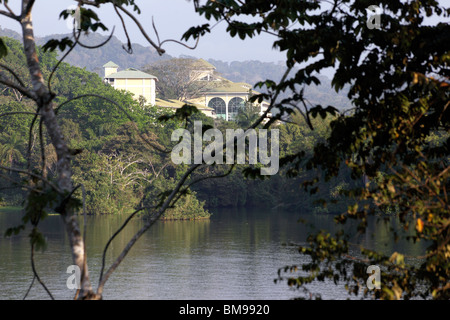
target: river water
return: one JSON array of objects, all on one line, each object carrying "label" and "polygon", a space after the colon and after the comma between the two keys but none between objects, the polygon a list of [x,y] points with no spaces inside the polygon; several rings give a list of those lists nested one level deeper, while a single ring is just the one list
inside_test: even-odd
[{"label": "river water", "polygon": [[[266,300],[290,299],[301,296],[301,292],[290,289],[285,282],[274,283],[278,269],[288,265],[301,264],[306,258],[298,254],[296,244],[304,244],[310,227],[297,221],[304,218],[318,229],[335,230],[332,216],[325,214],[302,214],[297,212],[275,211],[259,209],[222,209],[214,211],[210,220],[190,221],[159,221],[142,236],[104,287],[104,299],[137,299],[194,300],[198,299],[215,300]],[[33,278],[30,260],[29,229],[18,235],[8,238],[3,238],[3,232],[8,228],[19,224],[21,217],[20,210],[0,210],[0,299],[23,299]],[[75,291],[67,288],[67,281],[71,274],[66,271],[71,263],[68,240],[59,216],[51,215],[40,223],[40,229],[46,237],[48,245],[46,250],[35,254],[36,268],[41,278],[56,299],[73,299]],[[99,277],[103,249],[110,236],[117,230],[127,216],[89,216],[87,222],[87,247],[89,271],[95,288]],[[391,234],[386,226],[372,224],[373,239],[369,234],[359,240],[377,249],[391,251],[401,250],[410,254],[421,254],[424,246],[393,242]],[[137,218],[132,220],[113,242],[107,253],[106,266],[110,265],[135,232],[143,225],[142,219]],[[325,282],[319,282],[308,287],[321,294],[324,299],[348,299],[344,287]],[[26,299],[49,299],[44,290],[36,281],[28,294]]]}]

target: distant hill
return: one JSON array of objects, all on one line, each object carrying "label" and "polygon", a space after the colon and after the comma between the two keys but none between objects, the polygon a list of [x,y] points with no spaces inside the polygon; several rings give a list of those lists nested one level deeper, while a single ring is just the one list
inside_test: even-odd
[{"label": "distant hill", "polygon": [[9,37],[19,41],[21,41],[22,38],[20,34],[15,31],[8,29],[3,29],[0,25],[0,36],[3,37]]},{"label": "distant hill", "polygon": [[320,104],[324,107],[327,107],[329,105],[333,106],[340,110],[345,110],[351,108],[351,103],[347,96],[348,91],[348,87],[344,87],[344,89],[338,93],[336,93],[335,89],[331,87],[331,81],[328,77],[322,76],[318,76],[321,84],[317,86],[315,85],[311,85],[306,88],[304,94],[308,101],[314,104]]},{"label": "distant hill", "polygon": [[[122,47],[124,45],[117,37],[113,36],[104,46],[94,49],[89,49],[78,46],[66,57],[65,62],[75,66],[85,68],[89,71],[95,72],[103,77],[103,70],[102,66],[107,62],[111,60],[120,66],[121,70],[132,67],[139,68],[158,60],[173,58],[169,55],[165,54],[161,57],[152,47],[145,47],[139,44],[132,44],[133,50],[132,54],[127,53]],[[81,39],[82,43],[90,46],[99,44],[105,41],[109,37],[95,33],[86,36],[82,34]],[[50,39],[60,39],[66,37],[71,37],[71,34],[56,34],[43,37],[36,37],[36,41],[38,45],[43,45]],[[21,36],[17,32],[7,29],[0,28],[0,36],[5,36],[21,40]]]},{"label": "distant hill", "polygon": [[280,80],[286,69],[285,65],[282,63],[272,63],[253,60],[249,61],[234,61],[230,63],[218,60],[208,59],[207,61],[216,67],[219,73],[226,78],[234,82],[244,82],[252,84],[268,79],[275,80]]},{"label": "distant hill", "polygon": [[[109,61],[113,61],[120,66],[120,69],[125,69],[130,67],[141,68],[156,61],[174,58],[166,53],[162,56],[158,55],[154,49],[149,46],[145,47],[139,44],[133,44],[133,53],[129,54],[122,48],[123,44],[117,37],[113,36],[107,44],[99,48],[93,49],[88,49],[78,46],[69,54],[65,61],[72,65],[84,68],[89,71],[95,72],[103,77],[103,70],[102,66]],[[221,76],[234,82],[243,82],[252,84],[269,79],[276,81],[280,80],[286,69],[283,63],[277,63],[263,62],[254,60],[250,61],[240,61],[226,62],[209,58],[204,59],[216,67],[216,70]],[[337,93],[331,87],[331,80],[324,76],[319,76],[321,83],[319,86],[309,86],[305,91],[306,96],[311,103],[316,104],[322,104],[323,106],[332,105],[340,109],[346,109],[350,107],[350,103],[346,95],[347,89]],[[100,44],[106,40],[107,36],[95,33],[88,36],[82,36],[81,39],[84,44],[91,45]],[[71,34],[57,34],[43,37],[37,37],[37,44],[42,45],[52,38],[60,39]],[[20,40],[21,36],[17,32],[7,29],[0,28],[0,36],[5,36]]]},{"label": "distant hill", "polygon": [[[284,62],[276,63],[272,63],[257,61],[239,61],[227,62],[211,59],[206,60],[216,67],[216,71],[223,77],[235,82],[243,82],[252,84],[269,79],[275,81],[279,81],[285,73],[286,69]],[[350,102],[347,96],[348,90],[345,89],[338,93],[331,87],[331,80],[325,76],[318,76],[321,84],[317,86],[312,84],[305,89],[305,97],[313,104],[320,104],[325,107],[328,105],[332,105],[341,110],[346,109],[350,107]],[[280,95],[285,98],[289,93]],[[261,92],[265,90],[257,90]]]}]

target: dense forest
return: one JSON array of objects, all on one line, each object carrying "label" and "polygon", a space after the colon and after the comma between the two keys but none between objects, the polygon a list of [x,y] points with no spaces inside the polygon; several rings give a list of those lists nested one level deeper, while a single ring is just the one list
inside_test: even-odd
[{"label": "dense forest", "polygon": [[[208,118],[189,105],[170,111],[146,105],[144,100],[135,101],[129,93],[114,90],[102,81],[98,67],[113,57],[117,64],[124,61],[108,52],[98,51],[83,57],[76,48],[81,47],[80,36],[99,30],[110,31],[92,8],[113,7],[128,41],[123,47],[127,54],[134,50],[123,14],[129,16],[153,49],[147,57],[130,61],[136,69],[156,63],[155,51],[166,59],[157,31],[153,41],[139,22],[140,9],[134,0],[79,0],[73,33],[59,41],[53,37],[38,49],[45,39],[35,40],[32,13],[34,0],[22,0],[22,13],[17,16],[5,1],[0,14],[21,24],[23,52],[19,43],[10,38],[0,38],[1,75],[0,158],[2,202],[6,205],[23,204],[23,225],[7,230],[6,235],[18,234],[30,222],[33,227],[30,237],[32,267],[34,250],[42,247],[46,241],[37,226],[50,209],[61,216],[69,239],[73,263],[82,271],[77,299],[102,299],[105,284],[140,237],[162,217],[166,219],[190,219],[208,217],[210,208],[221,206],[251,206],[334,213],[335,231],[315,230],[296,249],[303,257],[298,263],[279,269],[278,280],[303,291],[306,297],[315,297],[308,286],[317,281],[344,285],[348,293],[378,299],[450,299],[450,196],[450,148],[450,25],[446,22],[450,15],[450,9],[444,1],[426,0],[419,1],[383,0],[374,6],[365,1],[303,1],[254,0],[242,1],[228,0],[192,1],[196,13],[208,22],[189,28],[180,39],[180,43],[200,40],[220,22],[226,23],[229,36],[246,40],[267,32],[274,36],[272,47],[285,54],[284,68],[254,62],[217,64],[217,72],[232,78],[250,82],[261,80],[254,88],[267,90],[248,98],[247,108],[239,108],[233,123]],[[262,123],[273,137],[280,133],[280,171],[269,177],[261,175],[259,165],[206,165],[200,163],[177,165],[168,156],[177,140],[172,140],[175,129],[195,130],[195,120],[202,121],[202,134],[212,128],[220,130],[249,127],[263,132]],[[89,214],[115,214],[130,211],[123,227],[138,213],[147,212],[146,220],[104,274],[101,268],[98,289],[94,291],[88,271],[86,244],[75,216],[86,207]],[[427,248],[417,256],[392,246],[390,251],[375,251],[360,240],[369,235],[369,221],[372,217],[389,225],[395,242],[424,243]],[[255,121],[254,102],[271,101],[263,116]],[[327,89],[320,85],[330,68],[334,71]],[[59,16],[66,19],[72,14],[66,10]],[[339,99],[330,88],[342,94]],[[33,268],[35,278],[44,286]],[[124,229],[120,227],[110,240]],[[105,42],[95,46],[106,48]],[[85,60],[92,64],[88,70]],[[394,226],[406,232],[397,232]]]},{"label": "dense forest", "polygon": [[[162,60],[169,60],[175,58],[165,52],[161,57],[153,48],[133,43],[133,50],[132,54],[128,54],[125,50],[116,50],[126,46],[114,34],[109,41],[103,46],[94,49],[90,49],[83,47],[77,47],[66,57],[65,61],[70,64],[96,73],[100,76],[103,76],[104,71],[102,67],[107,61],[112,61],[119,65],[121,70],[131,67],[143,70],[147,67]],[[217,60],[213,58],[204,58],[209,62],[216,67],[216,72],[220,75],[229,80],[235,82],[245,82],[253,85],[259,82],[268,79],[275,81],[279,81],[283,75],[285,68],[282,63],[277,63],[263,62],[255,60],[249,61],[236,61],[228,62]],[[310,84],[305,90],[309,101],[314,104],[332,105],[341,110],[350,108],[350,102],[347,96],[347,90],[343,90],[337,93],[331,86],[331,80],[323,75],[318,76],[321,82],[319,85]],[[105,42],[109,37],[96,33],[92,33],[83,37],[83,42],[87,45],[93,45]],[[37,37],[37,44],[44,45],[49,39],[60,39],[67,36],[72,36],[69,34],[58,34],[41,37]],[[0,28],[0,36],[4,36],[20,40],[20,35],[12,30]],[[179,58],[194,59],[198,59],[192,56],[184,56]],[[59,57],[67,51],[67,49],[61,53],[57,51]],[[283,96],[289,96],[290,92],[284,92]],[[264,88],[259,89],[264,91]]]},{"label": "dense forest", "polygon": [[[173,117],[173,111],[151,107],[143,107],[126,92],[120,92],[105,84],[97,74],[63,62],[52,79],[52,88],[58,95],[58,113],[64,135],[74,152],[74,181],[83,185],[86,191],[86,208],[90,214],[111,214],[131,211],[143,201],[155,201],[174,185],[176,179],[187,169],[182,165],[175,165],[171,162],[170,155],[159,150],[169,150],[174,144],[171,140],[172,131],[185,125],[192,126],[192,121],[199,120],[206,126],[213,126],[223,132],[227,129],[246,128],[252,115],[243,114],[233,122],[209,118],[200,113],[192,114],[191,123],[186,123]],[[165,214],[165,218],[180,219],[209,217],[208,208],[220,207],[259,206],[318,212],[337,212],[345,208],[336,205],[325,210],[319,203],[321,198],[339,200],[339,190],[352,179],[343,177],[325,183],[321,191],[313,196],[301,189],[301,182],[312,175],[306,172],[290,179],[286,177],[289,167],[284,167],[279,174],[263,180],[247,178],[242,171],[246,165],[238,165],[223,179],[201,179],[205,177],[225,175],[230,169],[230,165],[212,165],[191,176],[192,181],[200,179],[176,205]],[[20,113],[27,112],[32,113],[32,103],[13,89],[2,87],[1,104],[2,112],[17,113],[13,117],[1,117],[0,156],[2,164],[18,168],[41,167],[45,162],[45,171],[50,181],[55,177],[56,156],[51,144],[37,145],[38,135],[45,135],[38,124],[28,130],[34,120],[32,115]],[[315,119],[316,130],[312,131],[300,115],[292,115],[290,123],[277,125],[280,132],[280,156],[301,151],[312,153],[314,144],[327,136],[327,123],[332,119]],[[22,205],[26,190],[17,189],[23,176],[18,172],[11,172],[0,181],[2,205]],[[5,38],[10,53],[1,61],[15,70],[24,79],[30,79],[26,72],[25,59],[19,42],[11,38]],[[39,49],[39,56],[47,78],[58,61],[56,54]],[[43,148],[46,159],[35,158],[26,162],[27,154],[34,148]],[[91,94],[101,95],[117,103],[117,105],[96,97]],[[87,96],[64,104],[69,99],[83,95]],[[165,121],[158,120],[165,114]],[[77,190],[78,196],[82,197],[81,191]]]},{"label": "dense forest", "polygon": [[[133,51],[131,55],[124,50],[116,50],[125,45],[114,35],[107,41],[108,37],[97,33],[92,33],[83,37],[83,42],[88,46],[106,42],[103,46],[95,49],[91,49],[84,47],[76,47],[73,52],[69,55],[65,61],[71,65],[80,67],[90,71],[95,72],[102,76],[104,71],[102,67],[106,62],[112,60],[116,63],[123,69],[131,67],[139,68],[149,63],[163,59],[169,59],[173,57],[165,53],[162,57],[156,53],[154,49],[133,43]],[[43,37],[36,37],[36,40],[39,45],[44,45],[49,39],[61,39],[67,36],[71,36],[71,34],[56,34]],[[20,41],[21,37],[18,33],[12,30],[0,28],[0,36],[9,37]],[[63,53],[67,52],[64,49]]]}]

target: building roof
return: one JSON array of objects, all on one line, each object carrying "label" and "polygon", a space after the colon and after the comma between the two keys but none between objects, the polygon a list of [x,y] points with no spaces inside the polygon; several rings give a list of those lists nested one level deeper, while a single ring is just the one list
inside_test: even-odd
[{"label": "building roof", "polygon": [[128,68],[128,69],[114,73],[111,74],[107,76],[107,78],[122,79],[153,79],[158,80],[157,77],[141,71],[134,68]]},{"label": "building roof", "polygon": [[110,61],[104,65],[102,66],[105,68],[118,68],[119,66],[113,62],[111,61]]},{"label": "building roof", "polygon": [[193,67],[196,69],[216,69],[216,67],[210,63],[205,60],[201,58],[200,58],[193,63]]},{"label": "building roof", "polygon": [[250,90],[252,90],[252,86],[250,84],[244,83],[236,83],[230,82],[220,86],[216,87],[212,87],[205,91],[205,94],[229,93],[249,93]]},{"label": "building roof", "polygon": [[172,99],[167,99],[167,100],[156,98],[155,102],[156,106],[163,107],[177,108],[177,109],[182,107],[186,104],[192,105],[196,107],[200,110],[204,109],[207,110],[212,110],[212,108],[200,104],[189,102],[183,102],[178,100]]}]

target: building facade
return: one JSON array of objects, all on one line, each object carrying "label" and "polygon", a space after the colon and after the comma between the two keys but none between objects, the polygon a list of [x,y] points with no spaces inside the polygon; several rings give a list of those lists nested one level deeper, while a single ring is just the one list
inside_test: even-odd
[{"label": "building facade", "polygon": [[103,67],[105,71],[104,81],[113,87],[118,90],[125,90],[133,94],[133,98],[138,101],[144,97],[146,104],[155,105],[156,95],[156,82],[158,81],[157,77],[133,68],[129,68],[125,70],[118,71],[119,66],[111,61],[106,64]]},{"label": "building facade", "polygon": [[[118,71],[119,66],[111,61],[103,66],[105,72],[104,77],[104,81],[116,89],[121,90],[125,90],[133,94],[134,99],[139,100],[144,97],[146,104],[175,109],[181,108],[186,103],[194,105],[202,112],[209,116],[230,121],[234,120],[240,108],[244,108],[250,96],[254,93],[250,84],[233,82],[215,74],[215,67],[203,59],[199,59],[194,63],[190,72],[190,76],[191,80],[198,81],[204,84],[204,90],[198,97],[184,101],[156,99],[156,87],[157,77],[133,68],[129,68],[122,71]],[[266,111],[269,104],[264,102],[255,104],[260,108],[260,115]]]},{"label": "building facade", "polygon": [[[214,110],[215,117],[230,121],[234,119],[240,108],[244,108],[250,96],[254,93],[251,86],[245,83],[226,83],[228,84],[218,87],[217,87],[205,92],[204,97],[204,104]],[[261,115],[267,108],[269,103],[262,102],[264,103],[258,104]]]}]

